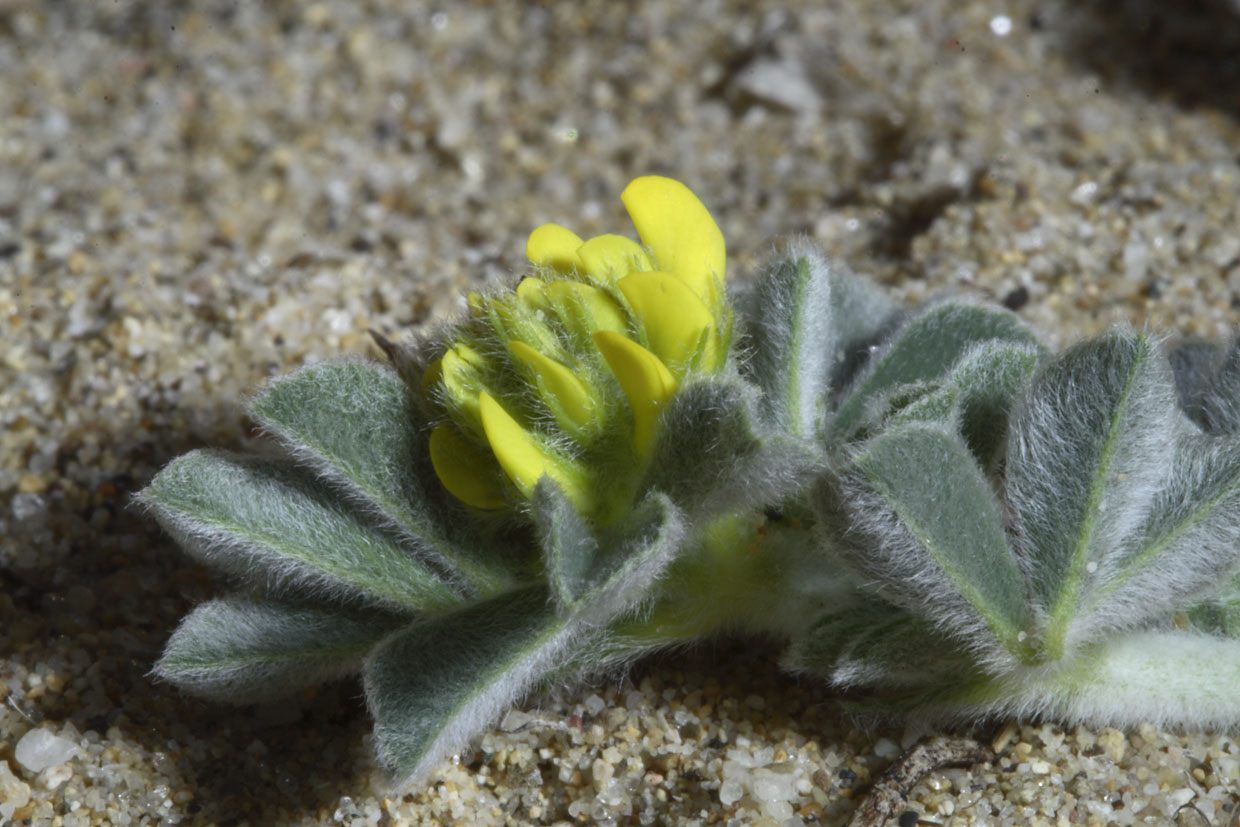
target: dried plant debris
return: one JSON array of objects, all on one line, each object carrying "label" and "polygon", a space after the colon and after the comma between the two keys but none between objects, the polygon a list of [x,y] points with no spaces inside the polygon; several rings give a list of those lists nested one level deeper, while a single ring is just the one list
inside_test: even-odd
[{"label": "dried plant debris", "polygon": [[921,740],[886,770],[857,809],[849,822],[849,827],[881,827],[898,814],[899,823],[904,824],[906,813],[912,812],[904,808],[909,794],[919,781],[931,771],[948,766],[968,766],[994,759],[995,753],[991,748],[971,738],[963,737],[931,736]]},{"label": "dried plant debris", "polygon": [[382,760],[400,782],[413,785],[530,691],[622,667],[645,653],[732,631],[785,642],[784,666],[849,691],[847,705],[859,714],[941,721],[1039,715],[1066,722],[1231,726],[1240,721],[1240,410],[1238,349],[1193,342],[1169,349],[1153,335],[1119,329],[1056,353],[1009,311],[954,297],[907,309],[805,246],[791,245],[771,262],[753,289],[728,291],[724,239],[706,207],[678,181],[650,176],[635,180],[622,195],[642,242],[610,234],[584,240],[557,224],[536,228],[526,248],[534,272],[515,286],[469,296],[469,315],[428,341],[384,345],[392,364],[322,362],[275,380],[250,403],[250,415],[283,448],[280,455],[244,456],[201,450],[172,462],[141,495],[151,512],[198,560],[232,578],[236,590],[190,613],[170,641],[155,674],[199,694],[240,703],[262,699],[360,671]]}]

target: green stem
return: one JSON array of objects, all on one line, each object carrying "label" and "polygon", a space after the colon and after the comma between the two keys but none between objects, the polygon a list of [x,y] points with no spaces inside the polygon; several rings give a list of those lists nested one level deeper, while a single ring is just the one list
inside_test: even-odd
[{"label": "green stem", "polygon": [[722,515],[711,522],[692,540],[693,550],[676,561],[660,585],[658,597],[649,612],[622,620],[611,628],[613,633],[623,640],[644,641],[644,648],[694,641],[732,630],[783,637],[788,634],[778,619],[791,616],[812,617],[811,607],[800,613],[790,603],[798,601],[796,554],[789,554],[789,534],[802,534],[810,529],[796,521],[769,522],[761,512],[749,511]]}]

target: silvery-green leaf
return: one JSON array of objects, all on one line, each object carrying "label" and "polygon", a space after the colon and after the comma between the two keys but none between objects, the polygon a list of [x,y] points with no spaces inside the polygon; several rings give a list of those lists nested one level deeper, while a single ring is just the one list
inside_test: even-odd
[{"label": "silvery-green leaf", "polygon": [[895,427],[912,423],[940,423],[953,426],[957,424],[960,404],[960,388],[947,381],[941,383],[918,383],[899,386],[888,393],[883,406],[886,410],[883,416],[883,427]]},{"label": "silvery-green leaf", "polygon": [[793,639],[781,657],[781,665],[792,671],[824,678],[840,689],[886,689],[922,686],[929,682],[956,681],[975,668],[969,656],[947,636],[910,612],[874,597],[860,594],[825,613],[803,634]]},{"label": "silvery-green leaf", "polygon": [[173,460],[139,496],[165,528],[197,559],[236,575],[274,579],[277,584],[297,590],[355,596],[395,608],[435,613],[459,603],[462,597],[434,571],[402,547],[396,537],[357,512],[331,488],[291,461],[198,450]]},{"label": "silvery-green leaf", "polygon": [[294,603],[265,598],[228,597],[205,602],[182,620],[154,669],[155,674],[194,694],[238,704],[274,699],[313,685],[360,671],[363,656],[379,641],[410,618],[374,609],[362,609],[321,602]]},{"label": "silvery-green leaf", "polygon": [[829,373],[829,391],[833,394],[845,386],[872,355],[871,347],[898,322],[900,309],[887,293],[867,278],[856,276],[836,265],[828,270],[831,283],[830,297],[833,340],[830,351],[833,364]]},{"label": "silvery-green leaf", "polygon": [[415,782],[438,761],[459,748],[527,692],[560,660],[571,645],[589,645],[589,636],[570,619],[560,616],[545,585],[527,587],[468,605],[454,613],[413,623],[380,643],[366,659],[363,672],[366,695],[374,719],[380,759],[406,786]]},{"label": "silvery-green leaf", "polygon": [[981,342],[970,347],[939,385],[904,405],[885,423],[885,427],[913,421],[937,421],[950,423],[957,427],[972,451],[984,468],[991,468],[1001,454],[1005,444],[1011,407],[1027,386],[1043,352],[1040,348],[999,342]]},{"label": "silvery-green leaf", "polygon": [[1236,575],[1221,584],[1208,599],[1185,610],[1185,616],[1194,629],[1218,636],[1230,638],[1240,638],[1240,575]]},{"label": "silvery-green leaf", "polygon": [[1200,422],[1208,432],[1218,434],[1233,434],[1240,431],[1240,337],[1221,354],[1208,380],[1202,384],[1195,409]]},{"label": "silvery-green leaf", "polygon": [[1188,434],[1177,440],[1173,459],[1134,541],[1115,557],[1102,561],[1096,584],[1082,602],[1082,636],[1095,637],[1113,629],[1136,628],[1180,610],[1220,590],[1240,568],[1240,445],[1229,439],[1209,438]]},{"label": "silvery-green leaf", "polygon": [[977,676],[950,685],[928,686],[913,703],[920,718],[948,721],[1040,716],[1069,726],[1079,724],[1125,728],[1141,723],[1190,728],[1227,729],[1240,718],[1240,642],[1189,631],[1148,630],[1128,632],[1084,647],[1058,669],[1022,668],[1002,676]]},{"label": "silvery-green leaf", "polygon": [[533,505],[535,521],[540,531],[551,592],[562,613],[572,613],[585,623],[595,617],[611,617],[627,609],[642,599],[675,556],[684,538],[685,528],[679,511],[667,496],[658,492],[651,493],[618,525],[600,529],[592,528],[551,480],[544,478],[536,487]]},{"label": "silvery-green leaf", "polygon": [[893,427],[912,422],[943,422],[958,429],[978,461],[987,469],[993,468],[1005,448],[1010,409],[1032,376],[1040,354],[1037,349],[993,343],[980,343],[965,354],[952,372],[937,385],[906,385],[896,389],[890,394],[888,406],[894,411],[883,423],[883,427]]},{"label": "silvery-green leaf", "polygon": [[992,340],[1034,348],[1039,347],[1037,337],[1017,316],[1002,310],[958,300],[950,300],[931,306],[892,335],[890,344],[872,359],[847,392],[835,413],[830,426],[832,439],[844,441],[854,438],[875,412],[873,406],[882,407],[885,395],[899,386],[934,381],[944,376],[975,343]]},{"label": "silvery-green leaf", "polygon": [[1008,444],[1006,471],[1008,504],[1015,519],[1020,551],[1031,579],[1033,602],[1046,619],[1043,654],[1052,661],[1060,658],[1078,642],[1073,635],[1083,630],[1073,622],[1088,591],[1111,571],[1143,526],[1173,461],[1181,421],[1169,367],[1156,344],[1147,337],[1125,332],[1115,332],[1073,347],[1049,363],[1034,380],[1027,398],[1014,414]]},{"label": "silvery-green leaf", "polygon": [[1194,630],[1217,636],[1232,639],[1240,638],[1240,600],[1219,601],[1215,600],[1195,605],[1187,610],[1185,616]]},{"label": "silvery-green leaf", "polygon": [[1202,405],[1203,396],[1213,381],[1215,372],[1224,352],[1218,344],[1207,340],[1189,339],[1177,344],[1167,351],[1172,368],[1177,395],[1181,408],[1192,421],[1203,427],[1207,425]]},{"label": "silvery-green leaf", "polygon": [[957,640],[986,665],[1002,667],[1026,658],[1031,622],[1024,579],[1006,539],[997,503],[986,478],[959,436],[945,426],[917,423],[889,430],[861,445],[836,485],[820,486],[818,500],[826,526],[841,539],[841,556],[860,573],[861,580],[885,598],[905,608]]},{"label": "silvery-green leaf", "polygon": [[410,784],[435,762],[478,732],[508,706],[549,676],[561,674],[565,662],[581,666],[594,661],[606,635],[605,627],[641,600],[677,552],[684,528],[678,513],[666,496],[654,494],[636,508],[630,522],[614,531],[593,534],[554,484],[544,479],[535,490],[537,517],[547,547],[550,584],[538,584],[473,603],[452,613],[416,622],[377,646],[367,661],[364,678],[384,764]]},{"label": "silvery-green leaf", "polygon": [[891,300],[878,289],[847,274],[807,246],[796,246],[769,267],[741,306],[753,352],[745,365],[747,376],[763,390],[761,406],[764,419],[771,427],[808,438],[819,433],[829,391],[842,375],[851,371],[895,312]]},{"label": "silvery-green leaf", "polygon": [[454,527],[443,503],[446,498],[430,466],[426,443],[427,424],[416,410],[405,383],[390,368],[360,361],[335,361],[316,364],[277,379],[250,403],[251,417],[279,438],[291,452],[361,507],[402,534],[416,552],[472,593],[492,593],[511,581],[512,575],[501,566],[499,555],[484,559],[464,531]]},{"label": "silvery-green leaf", "polygon": [[757,421],[757,390],[739,379],[717,378],[685,384],[669,402],[660,417],[660,432],[642,489],[666,493],[692,520],[740,507],[751,508],[778,501],[803,489],[820,467],[821,455],[814,443],[761,428]]},{"label": "silvery-green leaf", "polygon": [[968,446],[984,467],[990,468],[1005,448],[1012,406],[1029,384],[1044,350],[1038,347],[1016,345],[979,345],[964,358],[952,375],[950,382],[961,389],[959,428]]}]

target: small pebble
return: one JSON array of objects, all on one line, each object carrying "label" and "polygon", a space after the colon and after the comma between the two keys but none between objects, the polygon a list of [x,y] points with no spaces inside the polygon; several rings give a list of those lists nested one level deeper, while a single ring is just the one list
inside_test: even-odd
[{"label": "small pebble", "polygon": [[13,774],[8,765],[7,761],[0,760],[0,805],[10,808],[6,818],[10,816],[18,809],[25,807],[30,802],[31,790],[29,786]]},{"label": "small pebble", "polygon": [[47,768],[38,774],[38,780],[39,786],[49,791],[54,790],[73,777],[74,773],[73,768],[67,764],[62,763]]},{"label": "small pebble", "polygon": [[60,737],[45,729],[37,728],[29,731],[20,738],[14,750],[14,757],[22,767],[34,773],[38,773],[49,767],[63,764],[77,755],[81,751],[76,743]]}]

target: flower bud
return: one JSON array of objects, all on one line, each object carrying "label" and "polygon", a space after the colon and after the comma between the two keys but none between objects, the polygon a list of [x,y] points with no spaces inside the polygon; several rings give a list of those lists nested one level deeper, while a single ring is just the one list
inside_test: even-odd
[{"label": "flower bud", "polygon": [[539,394],[562,428],[574,434],[583,434],[595,423],[598,404],[596,396],[584,382],[567,366],[533,349],[521,342],[513,341],[508,345],[511,352],[530,370],[539,389]]},{"label": "flower bud", "polygon": [[558,484],[577,508],[588,514],[592,509],[592,502],[580,471],[545,447],[540,440],[522,426],[490,394],[480,394],[480,410],[486,438],[500,466],[524,496],[528,499],[541,476],[549,476]]},{"label": "flower bud", "polygon": [[609,331],[600,331],[593,336],[597,346],[611,368],[628,400],[634,423],[634,445],[638,457],[645,459],[653,446],[659,411],[675,392],[677,385],[676,379],[658,357],[630,339]]}]

